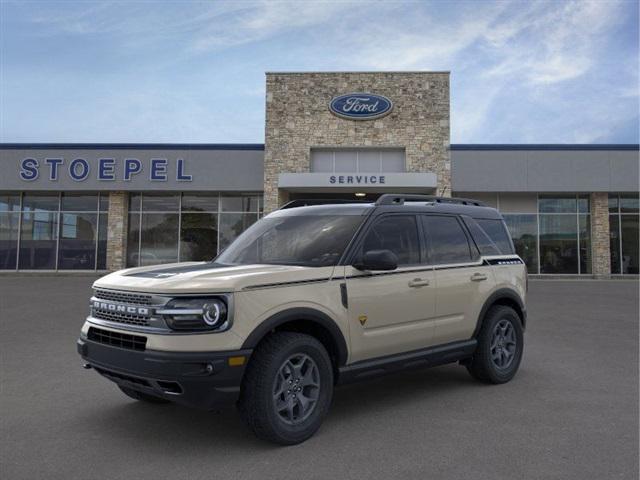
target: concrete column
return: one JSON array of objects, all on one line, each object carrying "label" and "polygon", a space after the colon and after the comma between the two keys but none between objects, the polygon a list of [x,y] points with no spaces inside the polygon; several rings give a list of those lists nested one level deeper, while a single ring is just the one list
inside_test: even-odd
[{"label": "concrete column", "polygon": [[107,269],[113,271],[125,268],[126,262],[126,253],[128,222],[128,208],[129,196],[127,192],[118,191],[109,193],[108,224],[107,247]]},{"label": "concrete column", "polygon": [[598,193],[592,193],[590,198],[591,208],[591,243],[592,265],[592,272],[594,276],[602,278],[609,277],[611,273],[610,258],[610,240],[608,198],[608,194],[600,192]]}]

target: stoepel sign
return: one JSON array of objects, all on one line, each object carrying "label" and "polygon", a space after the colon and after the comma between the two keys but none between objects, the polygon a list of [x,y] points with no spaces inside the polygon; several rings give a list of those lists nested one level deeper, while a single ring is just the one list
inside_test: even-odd
[{"label": "stoepel sign", "polygon": [[348,93],[350,94],[341,95],[333,98],[329,104],[329,108],[332,113],[343,118],[355,120],[369,120],[379,118],[390,113],[393,107],[391,100],[384,96],[368,93]]}]

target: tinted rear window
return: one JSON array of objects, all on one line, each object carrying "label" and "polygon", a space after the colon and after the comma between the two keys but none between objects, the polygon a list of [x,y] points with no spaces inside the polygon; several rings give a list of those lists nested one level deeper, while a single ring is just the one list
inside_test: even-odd
[{"label": "tinted rear window", "polygon": [[449,264],[470,262],[472,259],[470,247],[467,237],[460,223],[456,217],[450,216],[422,216],[422,220],[426,236],[429,259],[429,263],[436,265],[439,264]]},{"label": "tinted rear window", "polygon": [[476,219],[477,222],[491,239],[499,249],[501,254],[513,254],[514,252],[511,240],[508,232],[502,220],[494,219]]}]

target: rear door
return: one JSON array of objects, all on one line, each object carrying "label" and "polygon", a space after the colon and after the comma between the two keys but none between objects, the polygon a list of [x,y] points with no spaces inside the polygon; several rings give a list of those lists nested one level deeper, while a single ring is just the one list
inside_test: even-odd
[{"label": "rear door", "polygon": [[398,258],[397,270],[363,272],[351,266],[345,267],[348,302],[348,309],[351,350],[350,360],[355,361],[423,348],[432,344],[434,330],[432,322],[435,312],[435,280],[433,268],[424,264],[424,254],[420,240],[418,220],[414,214],[387,214],[375,219],[365,233],[356,251],[355,258],[370,250],[385,249],[391,250]]},{"label": "rear door", "polygon": [[477,249],[459,218],[454,215],[422,215],[421,220],[427,243],[428,262],[434,266],[437,286],[436,303],[436,311],[434,323],[434,344],[442,344],[467,339],[471,337],[475,328],[478,314],[484,300],[492,288],[494,282],[491,269],[483,264]]}]

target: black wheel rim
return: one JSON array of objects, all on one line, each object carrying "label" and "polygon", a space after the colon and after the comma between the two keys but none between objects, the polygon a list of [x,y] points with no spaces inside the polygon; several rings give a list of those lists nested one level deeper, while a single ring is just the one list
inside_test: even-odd
[{"label": "black wheel rim", "polygon": [[517,349],[517,341],[515,329],[510,321],[506,319],[501,319],[496,325],[493,332],[491,342],[491,357],[495,367],[501,370],[508,369],[512,364],[515,358]]},{"label": "black wheel rim", "polygon": [[320,390],[320,374],[316,362],[309,356],[305,354],[295,354],[286,359],[279,369],[273,384],[273,403],[276,413],[283,422],[290,425],[295,425],[305,421],[314,411],[318,401]]}]

